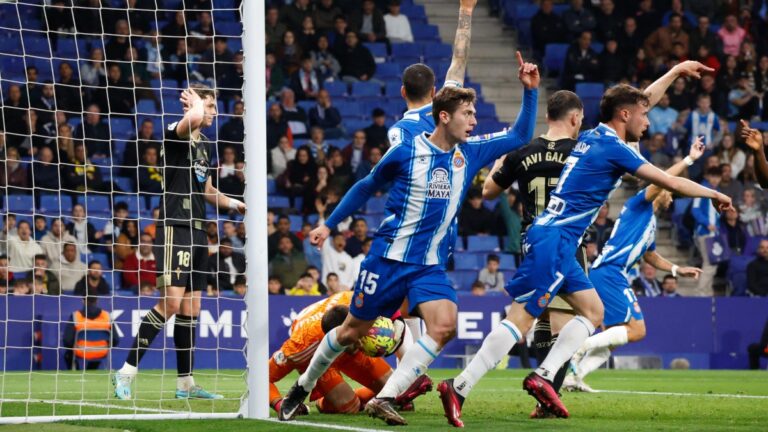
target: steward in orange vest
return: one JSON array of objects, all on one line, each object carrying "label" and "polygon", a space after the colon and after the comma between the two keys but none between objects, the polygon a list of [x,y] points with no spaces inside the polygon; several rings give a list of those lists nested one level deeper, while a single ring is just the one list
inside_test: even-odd
[{"label": "steward in orange vest", "polygon": [[71,321],[65,327],[63,338],[63,347],[67,349],[65,353],[65,360],[68,369],[72,369],[73,363],[76,368],[81,369],[84,364],[86,369],[98,369],[102,360],[108,358],[110,347],[117,345],[119,341],[119,337],[108,312],[97,306],[97,296],[87,296],[84,300],[84,308],[73,312]]}]

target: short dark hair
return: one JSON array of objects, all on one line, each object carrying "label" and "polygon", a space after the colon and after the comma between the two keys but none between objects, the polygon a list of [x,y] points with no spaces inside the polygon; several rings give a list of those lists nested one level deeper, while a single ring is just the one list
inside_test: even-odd
[{"label": "short dark hair", "polygon": [[704,174],[705,177],[710,176],[714,176],[719,177],[723,175],[719,166],[716,167],[711,167],[706,170]]},{"label": "short dark hair", "polygon": [[485,289],[485,287],[484,283],[478,280],[476,280],[472,283],[471,288],[471,289],[480,288]]},{"label": "short dark hair", "polygon": [[607,90],[603,96],[600,103],[600,121],[605,122],[612,120],[617,111],[624,107],[638,104],[649,105],[649,98],[642,91],[626,84],[619,84]]},{"label": "short dark hair", "polygon": [[405,95],[407,100],[422,100],[429,96],[435,85],[435,74],[429,66],[421,63],[417,63],[409,66],[404,70],[402,78],[402,84],[405,90]]},{"label": "short dark hair", "polygon": [[22,224],[26,224],[31,230],[31,224],[26,220],[22,220],[17,223],[17,229],[19,226],[20,228]]},{"label": "short dark hair", "polygon": [[489,254],[487,258],[487,262],[496,261],[494,262],[500,263],[500,259],[498,255],[494,254]]},{"label": "short dark hair", "polygon": [[677,277],[674,276],[670,274],[668,274],[663,278],[663,282],[665,282],[670,279],[677,281]]},{"label": "short dark hair", "polygon": [[332,276],[338,279],[340,277],[334,272],[329,272],[326,277],[326,280]]},{"label": "short dark hair", "polygon": [[192,90],[202,99],[206,99],[208,97],[215,99],[217,95],[217,92],[209,86],[201,83],[193,83],[188,86]]},{"label": "short dark hair", "polygon": [[474,89],[470,88],[444,87],[438,92],[433,101],[433,109],[432,113],[435,123],[439,125],[439,114],[442,112],[447,112],[453,114],[462,104],[469,103],[474,103],[476,100],[476,94]]},{"label": "short dark hair", "polygon": [[99,264],[101,267],[102,263],[100,261],[93,259],[88,262],[88,266],[89,270],[94,264]]},{"label": "short dark hair", "polygon": [[559,90],[552,94],[547,101],[547,118],[553,121],[562,119],[572,110],[583,110],[583,104],[578,95],[573,92],[566,90]]},{"label": "short dark hair", "polygon": [[47,256],[44,254],[37,254],[34,256],[34,260],[46,260],[47,262]]},{"label": "short dark hair", "polygon": [[321,328],[324,333],[327,333],[331,330],[341,325],[345,320],[349,310],[348,306],[342,305],[337,305],[327,311],[323,316],[321,323]]},{"label": "short dark hair", "polygon": [[242,285],[247,283],[246,276],[244,275],[237,275],[235,279],[234,285]]},{"label": "short dark hair", "polygon": [[[121,201],[116,203],[115,202],[114,209],[115,211],[120,210],[126,210],[126,212],[129,208],[127,203]],[[151,148],[153,147],[149,147],[147,149]]]}]

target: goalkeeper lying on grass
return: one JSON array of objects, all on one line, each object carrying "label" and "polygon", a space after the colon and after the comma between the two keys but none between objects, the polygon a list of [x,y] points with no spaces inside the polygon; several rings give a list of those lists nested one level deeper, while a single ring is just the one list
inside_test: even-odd
[{"label": "goalkeeper lying on grass", "polygon": [[[310,396],[310,401],[316,401],[317,408],[322,413],[357,413],[384,385],[393,371],[383,358],[369,356],[357,347],[341,355],[319,379]],[[304,371],[326,332],[340,325],[346,317],[353,292],[345,291],[331,296],[308,306],[301,311],[291,327],[291,335],[269,361],[270,406],[278,412],[283,399],[274,383],[279,381],[294,370]],[[397,398],[396,402],[400,409],[413,410],[412,400],[432,389],[432,382],[426,375],[422,375],[412,386]],[[395,342],[385,355],[402,352],[408,344],[405,327],[401,319],[395,318]],[[364,386],[355,390],[342,378],[342,373]],[[308,414],[307,406],[299,409],[302,414]]]}]

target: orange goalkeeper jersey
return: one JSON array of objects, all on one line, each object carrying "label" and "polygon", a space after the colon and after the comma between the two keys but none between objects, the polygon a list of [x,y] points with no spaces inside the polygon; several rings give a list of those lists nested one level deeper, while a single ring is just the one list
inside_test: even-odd
[{"label": "orange goalkeeper jersey", "polygon": [[288,340],[285,341],[280,350],[284,357],[284,361],[292,363],[296,366],[308,362],[314,353],[318,344],[324,336],[321,326],[322,319],[325,313],[335,306],[340,305],[349,306],[351,302],[353,291],[346,291],[334,294],[322,300],[305,307],[298,315],[291,326],[291,334]]}]

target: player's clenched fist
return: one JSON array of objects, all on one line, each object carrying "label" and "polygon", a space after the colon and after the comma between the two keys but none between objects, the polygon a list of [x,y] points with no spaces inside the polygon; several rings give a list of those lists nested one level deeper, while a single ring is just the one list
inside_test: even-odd
[{"label": "player's clenched fist", "polygon": [[325,240],[330,236],[330,229],[326,225],[322,224],[316,228],[309,233],[310,239],[310,243],[315,246],[322,247]]}]

